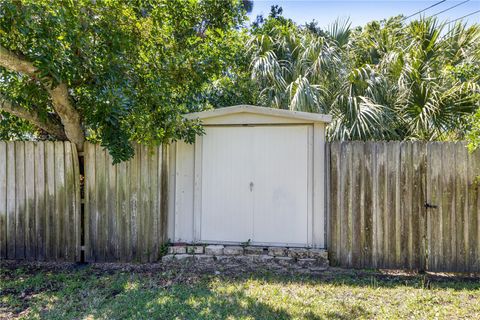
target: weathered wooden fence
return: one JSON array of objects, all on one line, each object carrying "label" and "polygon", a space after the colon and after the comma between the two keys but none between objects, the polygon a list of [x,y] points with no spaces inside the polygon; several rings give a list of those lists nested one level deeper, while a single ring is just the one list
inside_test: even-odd
[{"label": "weathered wooden fence", "polygon": [[480,151],[469,155],[463,143],[441,143],[437,142],[427,144],[427,152],[426,197],[427,203],[435,207],[427,209],[426,218],[427,222],[426,237],[428,261],[427,269],[442,271],[465,271],[480,272]]},{"label": "weathered wooden fence", "polygon": [[385,142],[334,142],[329,145],[330,168],[329,175],[329,250],[331,263],[345,267],[372,268],[404,268],[437,271],[480,271],[480,196],[478,176],[480,176],[480,152],[469,154],[463,143]]},{"label": "weathered wooden fence", "polygon": [[[388,142],[335,142],[328,145],[329,169],[328,177],[329,193],[327,197],[329,206],[328,248],[332,264],[348,267],[425,269],[435,271],[480,271],[480,161],[480,152],[469,154],[463,143]],[[80,200],[80,165],[74,145],[66,142],[0,142],[0,259],[16,259],[62,261],[80,261],[82,245],[87,262],[119,261],[157,261],[166,238],[167,186],[168,156],[165,148],[136,147],[136,156],[132,160],[113,166],[111,157],[99,146],[87,144],[84,153],[84,199]]]},{"label": "weathered wooden fence", "polygon": [[161,245],[165,242],[166,230],[166,187],[167,167],[166,148],[159,148],[136,146],[135,151],[135,157],[129,161],[112,166],[112,159],[106,150],[97,145],[87,144],[85,149],[85,260],[91,262],[135,261],[148,262],[159,260]]},{"label": "weathered wooden fence", "polygon": [[15,259],[69,261],[77,261],[80,257],[80,208],[78,159],[75,146],[67,142],[0,142],[0,259]]},{"label": "weathered wooden fence", "polygon": [[[87,144],[84,152],[85,164],[84,180],[85,184],[83,205],[81,201],[79,159],[74,145],[66,142],[0,142],[0,259],[6,259],[50,261],[80,261],[82,244],[85,251],[85,260],[90,262],[121,261],[157,261],[160,256],[161,245],[165,242],[166,230],[166,193],[166,174],[168,161],[162,148],[152,148],[136,146],[136,155],[132,160],[114,166],[108,153],[99,146]],[[85,207],[83,218],[81,214],[81,205]],[[83,229],[84,244],[81,238]]]}]

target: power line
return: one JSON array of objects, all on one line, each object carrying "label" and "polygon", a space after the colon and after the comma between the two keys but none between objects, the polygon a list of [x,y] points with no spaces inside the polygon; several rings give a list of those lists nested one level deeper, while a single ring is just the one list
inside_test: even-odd
[{"label": "power line", "polygon": [[443,0],[438,2],[437,2],[430,6],[422,10],[415,12],[415,13],[408,16],[402,19],[402,21],[406,20],[418,14],[423,12],[440,4],[448,0]]},{"label": "power line", "polygon": [[436,16],[440,14],[455,8],[461,5],[470,1],[471,0],[466,0],[464,1],[459,3],[446,9],[441,11],[437,13],[432,15],[432,17]]},{"label": "power line", "polygon": [[480,10],[476,10],[478,11],[475,11],[471,13],[458,18],[447,23],[445,24],[447,25],[455,22],[462,19],[475,14],[478,13],[480,13]]}]

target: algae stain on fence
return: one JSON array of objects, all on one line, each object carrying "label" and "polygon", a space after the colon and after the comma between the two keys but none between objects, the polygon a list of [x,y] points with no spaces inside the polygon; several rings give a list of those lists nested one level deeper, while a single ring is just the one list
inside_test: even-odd
[{"label": "algae stain on fence", "polygon": [[[135,146],[136,155],[133,159],[115,166],[111,165],[110,156],[99,145],[87,144],[85,150],[85,167],[86,195],[91,195],[87,202],[94,205],[94,210],[89,210],[86,215],[86,225],[98,225],[99,227],[90,230],[96,234],[86,237],[86,245],[89,249],[86,255],[86,261],[127,261],[150,262],[156,261],[161,257],[158,253],[166,233],[166,228],[162,226],[162,221],[166,221],[166,198],[161,195],[166,191],[163,180],[167,170],[162,171],[163,162],[162,157],[162,147],[155,148],[151,147]],[[98,172],[103,170],[104,174]]]},{"label": "algae stain on fence", "polygon": [[[330,170],[329,181],[329,244],[330,258],[335,265],[357,267],[388,267],[422,269],[441,271],[480,271],[480,191],[479,185],[480,167],[480,152],[469,154],[461,143],[385,142],[335,142],[328,145]],[[0,142],[0,259],[28,259],[56,261],[74,261],[79,259],[80,243],[80,193],[77,155],[75,147],[67,142],[39,142],[35,143],[13,142]],[[127,162],[112,167],[109,154],[99,146],[87,143],[85,153],[85,244],[87,261],[156,261],[166,237],[168,153],[166,147],[150,148],[135,146],[137,157]],[[427,210],[425,202],[438,206]]]},{"label": "algae stain on fence", "polygon": [[[329,144],[331,173],[330,180],[330,256],[333,264],[348,267],[369,268],[373,267],[392,268],[406,268],[436,271],[456,271],[479,272],[480,246],[480,195],[474,178],[480,174],[480,152],[469,154],[462,143],[386,142],[334,142]],[[369,253],[363,240],[372,238],[373,258],[369,261]],[[373,210],[365,210],[365,206],[369,201],[373,202]],[[366,170],[373,175],[358,174],[358,170]],[[361,228],[346,228],[352,224],[362,226]],[[358,201],[364,202],[359,208],[354,204]],[[367,227],[367,221],[372,221],[372,227]],[[353,242],[349,239],[362,239]],[[375,147],[366,148],[373,143]]]},{"label": "algae stain on fence", "polygon": [[73,173],[75,169],[72,165],[66,165],[65,160],[67,156],[76,157],[76,150],[74,146],[67,142],[0,142],[0,259],[67,261],[73,261],[77,259],[74,248],[78,245],[72,231],[79,227],[77,221],[72,221],[69,217],[75,210],[71,199],[75,196],[74,192],[65,189],[65,176],[71,177],[73,181],[78,178]]}]

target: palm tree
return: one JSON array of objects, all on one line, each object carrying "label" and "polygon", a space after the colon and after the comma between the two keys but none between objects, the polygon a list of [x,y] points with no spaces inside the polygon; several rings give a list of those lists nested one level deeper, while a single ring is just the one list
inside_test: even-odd
[{"label": "palm tree", "polygon": [[440,24],[433,19],[412,22],[407,28],[407,36],[412,38],[402,53],[403,61],[397,83],[397,99],[395,107],[396,111],[408,129],[407,133],[410,137],[429,140],[440,139],[445,135],[454,134],[459,138],[463,138],[463,132],[456,132],[458,128],[465,128],[462,124],[468,115],[475,111],[479,103],[474,93],[478,90],[477,79],[472,78],[462,80],[452,75],[452,70],[465,63],[471,63],[470,59],[479,39],[480,31],[477,27],[468,28],[460,23],[445,31],[445,24]]},{"label": "palm tree", "polygon": [[261,88],[260,97],[262,103],[271,107],[312,112],[331,113],[334,119],[328,130],[329,139],[363,140],[368,139],[452,139],[463,138],[466,116],[472,114],[479,104],[478,94],[479,74],[459,76],[457,71],[470,66],[478,66],[478,60],[480,28],[477,24],[469,27],[459,23],[450,28],[434,19],[422,19],[403,26],[401,16],[386,21],[369,23],[363,30],[351,30],[349,22],[337,20],[325,31],[312,33],[312,28],[302,28],[285,19],[269,20],[263,28],[253,34],[248,44],[252,57],[252,77]]}]

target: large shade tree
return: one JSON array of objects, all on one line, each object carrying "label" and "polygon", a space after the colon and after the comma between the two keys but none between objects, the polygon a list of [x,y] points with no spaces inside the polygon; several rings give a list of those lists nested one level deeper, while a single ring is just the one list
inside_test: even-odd
[{"label": "large shade tree", "polygon": [[[109,150],[116,162],[128,159],[133,155],[132,141],[156,144],[182,138],[190,142],[201,129],[198,123],[186,121],[180,115],[205,105],[205,98],[198,92],[203,88],[211,89],[215,80],[223,79],[237,59],[242,45],[242,34],[238,29],[245,17],[244,7],[250,1],[224,0],[171,1],[167,0],[113,0],[105,1],[83,0],[76,1],[58,0],[6,0],[0,2],[0,111],[4,111],[1,121],[10,121],[5,112],[20,126],[33,125],[51,138],[71,140],[81,150],[86,138],[99,141]],[[17,118],[28,120],[27,124]]]}]

